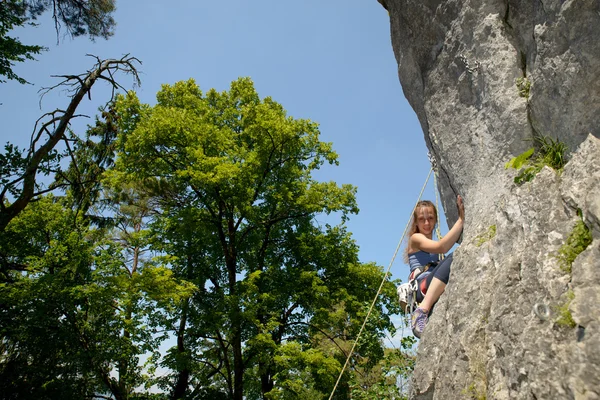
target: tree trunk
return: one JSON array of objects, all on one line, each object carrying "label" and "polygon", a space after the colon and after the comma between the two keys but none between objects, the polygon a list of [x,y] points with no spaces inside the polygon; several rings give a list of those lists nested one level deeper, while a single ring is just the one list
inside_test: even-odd
[{"label": "tree trunk", "polygon": [[234,365],[234,400],[243,400],[243,380],[244,368],[242,354],[242,346],[241,333],[239,327],[239,321],[238,325],[235,329],[233,337]]},{"label": "tree trunk", "polygon": [[[178,371],[176,382],[172,393],[171,398],[175,400],[184,398],[189,384],[190,371],[187,362],[182,369]],[[187,320],[187,314],[189,305],[189,301],[186,301],[183,307],[181,320],[177,335],[177,351],[180,356],[185,353],[184,337]]]},{"label": "tree trunk", "polygon": [[[235,304],[231,312],[232,334],[232,345],[234,361],[234,385],[233,400],[243,400],[243,380],[244,368],[242,348],[241,316],[239,304]],[[234,296],[236,295],[235,290],[235,267],[229,269],[230,273],[230,294]]]},{"label": "tree trunk", "polygon": [[266,394],[270,392],[273,389],[274,385],[272,378],[271,368],[266,366],[266,364],[261,362],[259,365],[259,369],[262,371],[261,376],[261,392],[264,399]]}]

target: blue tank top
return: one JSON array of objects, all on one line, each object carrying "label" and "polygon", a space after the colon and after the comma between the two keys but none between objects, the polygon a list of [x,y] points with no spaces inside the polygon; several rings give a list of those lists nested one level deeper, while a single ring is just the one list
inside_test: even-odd
[{"label": "blue tank top", "polygon": [[424,251],[416,251],[418,252],[408,254],[409,259],[410,273],[417,268],[421,268],[423,271],[423,267],[428,264],[434,262],[439,262],[439,255],[437,254],[428,253]]}]

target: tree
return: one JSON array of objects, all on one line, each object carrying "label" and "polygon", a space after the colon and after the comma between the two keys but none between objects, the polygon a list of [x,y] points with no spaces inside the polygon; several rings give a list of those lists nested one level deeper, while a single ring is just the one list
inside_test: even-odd
[{"label": "tree", "polygon": [[[332,387],[344,353],[327,354],[315,347],[310,336],[332,328],[331,315],[338,306],[346,317],[338,322],[343,325],[346,341],[356,335],[371,299],[383,276],[381,268],[358,262],[357,248],[343,224],[349,214],[357,212],[354,186],[316,181],[311,174],[326,162],[337,165],[337,156],[330,143],[320,142],[317,123],[288,117],[283,107],[270,98],[260,99],[250,79],[244,78],[233,82],[229,91],[221,93],[211,90],[205,96],[192,80],[164,86],[158,94],[156,106],[141,104],[133,92],[117,100],[116,107],[120,130],[116,166],[109,176],[113,185],[136,181],[161,189],[155,192],[161,211],[153,222],[160,239],[161,251],[171,255],[173,271],[183,279],[191,280],[201,290],[181,308],[178,327],[173,330],[179,341],[162,363],[174,370],[162,385],[172,387],[171,398],[179,398],[191,395],[230,398],[276,398],[275,387],[285,382],[300,382],[294,377],[280,379],[288,368],[281,360],[289,358],[290,351],[297,355],[298,367],[313,378],[308,391],[322,394]],[[376,312],[379,318],[372,322],[370,332],[358,351],[375,358],[384,356],[380,338],[384,329],[393,329],[387,313],[396,309],[392,301],[394,289],[390,282]],[[342,225],[321,227],[315,224],[315,218],[322,213],[340,213]],[[312,364],[305,358],[312,353],[319,361]]]},{"label": "tree", "polygon": [[104,261],[98,264],[100,275],[94,283],[112,287],[113,324],[120,328],[95,327],[99,339],[104,341],[109,340],[118,351],[114,351],[104,361],[109,361],[114,367],[109,376],[104,376],[103,380],[113,396],[118,400],[131,398],[140,386],[147,386],[147,379],[143,376],[145,372],[140,364],[140,357],[157,352],[161,342],[165,339],[164,328],[168,323],[169,317],[180,303],[186,302],[195,290],[193,285],[175,278],[172,272],[162,261],[166,257],[147,257],[151,251],[152,234],[147,228],[147,219],[154,211],[152,200],[137,184],[117,188],[105,187],[104,212],[108,211],[115,225],[110,230],[100,252]]},{"label": "tree", "polygon": [[0,391],[2,399],[33,398],[60,398],[71,399],[88,397],[98,387],[89,382],[92,377],[90,359],[94,357],[93,353],[83,354],[79,339],[85,331],[92,331],[88,323],[95,318],[102,319],[98,312],[89,312],[104,302],[102,296],[87,297],[86,282],[89,282],[93,257],[93,244],[82,239],[83,222],[62,206],[60,199],[50,196],[33,203],[0,234],[0,344]]},{"label": "tree", "polygon": [[[60,161],[65,156],[74,157],[69,141],[74,139],[67,136],[67,132],[72,119],[77,117],[76,111],[80,103],[99,79],[110,83],[114,91],[122,87],[115,79],[114,75],[118,72],[123,72],[134,76],[135,81],[140,83],[135,64],[140,62],[134,57],[125,56],[118,60],[103,60],[97,59],[97,64],[84,74],[61,76],[64,80],[48,90],[59,87],[68,89],[73,94],[66,110],[58,109],[45,114],[36,122],[30,143],[29,149],[25,152],[10,144],[5,145],[5,154],[0,154],[0,232],[4,229],[10,221],[24,209],[31,200],[38,196],[66,186],[66,181],[55,181],[46,187],[40,183],[38,178],[40,174],[49,175],[60,174]],[[57,145],[62,141],[65,145],[65,150],[60,153],[57,149]]]},{"label": "tree", "polygon": [[[22,62],[27,59],[32,60],[35,55],[46,49],[37,45],[25,45],[17,38],[7,36],[13,28],[29,25],[34,26],[33,21],[50,8],[58,36],[62,26],[73,37],[84,35],[88,35],[92,40],[98,37],[106,39],[112,35],[115,24],[112,14],[115,9],[115,0],[3,0],[0,9],[0,75],[23,84],[28,83],[24,78],[18,76],[12,69],[15,62]],[[5,82],[0,79],[0,83]]]},{"label": "tree", "polygon": [[51,8],[57,34],[63,26],[72,37],[87,35],[93,40],[98,37],[106,39],[113,35],[113,31],[116,24],[111,14],[115,11],[115,0],[26,0],[23,2],[26,7],[29,15],[33,20]]},{"label": "tree", "polygon": [[49,195],[29,204],[0,234],[0,399],[34,398],[43,399],[80,399],[106,393],[118,400],[134,398],[147,381],[140,359],[157,351],[161,342],[165,315],[174,312],[176,305],[193,293],[194,287],[175,278],[172,272],[158,259],[144,258],[143,253],[148,247],[148,234],[142,221],[148,209],[143,197],[130,188],[112,193],[117,200],[113,216],[118,223],[115,229],[93,229],[85,216],[75,211],[69,197],[59,198]]},{"label": "tree", "polygon": [[[27,81],[13,72],[12,68],[15,62],[22,62],[27,59],[34,60],[34,55],[38,54],[46,48],[35,45],[26,45],[17,39],[6,35],[14,28],[25,25],[27,20],[25,4],[19,0],[4,0],[0,9],[0,76],[4,76],[10,80],[16,80],[22,84],[28,83]],[[0,79],[0,83],[6,82]]]},{"label": "tree", "polygon": [[[251,399],[325,398],[329,394],[365,317],[367,309],[384,275],[379,266],[358,262],[358,248],[344,224],[349,214],[357,212],[354,186],[316,181],[311,174],[325,162],[338,163],[330,144],[320,142],[317,124],[288,117],[282,107],[269,98],[260,100],[250,79],[239,79],[228,92],[202,94],[192,80],[163,87],[155,107],[140,103],[134,93],[118,97],[117,103],[107,106],[84,140],[72,135],[68,139],[69,169],[52,171],[58,176],[55,186],[67,189],[63,198],[38,193],[0,229],[0,398],[90,398],[104,395],[118,399],[149,398],[148,387],[159,387],[165,393],[154,398]],[[388,315],[397,311],[394,285],[387,281],[335,397],[342,400],[357,390],[381,394],[399,392],[384,387],[393,380],[392,356],[382,346],[384,330],[394,330]],[[342,223],[336,226],[317,224],[319,214],[338,212]],[[158,348],[170,336],[175,344],[164,354]],[[5,157],[5,165],[18,168],[20,158]]]},{"label": "tree", "polygon": [[386,348],[384,357],[375,365],[371,368],[364,369],[359,365],[356,372],[350,379],[350,384],[351,398],[358,400],[366,400],[375,398],[380,399],[385,399],[404,400],[408,399],[409,388],[408,385],[414,366],[416,359],[413,348],[415,341],[413,336],[402,337],[400,349],[394,348]]}]

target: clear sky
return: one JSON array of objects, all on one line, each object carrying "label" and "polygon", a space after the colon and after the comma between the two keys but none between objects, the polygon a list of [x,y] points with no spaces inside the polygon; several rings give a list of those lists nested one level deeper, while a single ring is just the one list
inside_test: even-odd
[{"label": "clear sky", "polygon": [[[375,0],[316,0],[290,1],[276,0],[176,1],[154,0],[117,0],[115,35],[107,41],[100,39],[95,42],[83,37],[75,39],[61,36],[59,45],[50,15],[41,16],[38,27],[28,27],[14,32],[24,43],[45,45],[50,49],[35,60],[19,64],[15,72],[34,84],[25,86],[12,82],[0,84],[0,118],[3,122],[0,140],[24,146],[28,143],[36,120],[42,113],[68,106],[67,93],[56,92],[44,98],[40,110],[38,89],[58,83],[52,74],[78,74],[93,66],[93,59],[86,57],[87,53],[104,58],[118,58],[128,53],[142,60],[141,72],[142,86],[136,89],[141,100],[153,104],[161,84],[194,78],[204,92],[209,89],[227,90],[231,81],[241,76],[251,76],[261,97],[270,96],[284,106],[290,116],[320,122],[321,140],[331,142],[339,155],[340,167],[324,167],[318,174],[319,179],[353,184],[358,187],[359,214],[351,217],[348,226],[359,246],[361,261],[373,261],[387,268],[429,170],[429,162],[421,128],[415,114],[405,99],[397,75],[397,66],[391,46],[388,12]],[[93,116],[97,108],[108,100],[108,88],[101,83],[92,90],[92,101],[85,100],[79,111]],[[392,278],[406,279],[408,268],[398,256],[392,268]],[[83,134],[85,124],[91,122],[83,119],[73,127]],[[423,197],[434,200],[432,181]],[[127,76],[119,80],[128,89],[134,82]],[[448,231],[443,222],[442,233]]]}]

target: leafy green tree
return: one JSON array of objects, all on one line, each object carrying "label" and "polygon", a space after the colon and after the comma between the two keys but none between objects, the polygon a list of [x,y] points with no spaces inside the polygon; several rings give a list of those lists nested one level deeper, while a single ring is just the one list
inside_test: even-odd
[{"label": "leafy green tree", "polygon": [[90,267],[93,261],[92,243],[83,240],[81,220],[77,221],[72,213],[63,207],[60,200],[53,197],[46,197],[32,204],[1,233],[0,248],[0,341],[2,345],[0,359],[0,391],[3,399],[22,398],[60,398],[71,399],[88,397],[98,388],[93,382],[91,364],[92,353],[83,353],[80,343],[85,332],[93,332],[90,323],[93,318],[102,320],[104,316],[92,311],[102,302],[101,296],[87,297],[86,283],[92,274]]},{"label": "leafy green tree", "polygon": [[[172,269],[180,278],[192,281],[200,291],[180,308],[179,325],[173,330],[178,342],[161,364],[174,371],[161,385],[172,388],[171,398],[277,398],[279,392],[294,393],[304,375],[311,376],[311,383],[304,388],[306,393],[325,393],[331,389],[345,354],[325,352],[317,348],[311,338],[316,333],[333,329],[331,315],[338,306],[345,317],[335,320],[347,341],[356,336],[367,307],[384,275],[379,267],[358,263],[358,249],[344,226],[318,226],[314,220],[320,214],[338,213],[344,223],[349,214],[357,212],[354,186],[316,181],[311,174],[325,163],[337,164],[337,156],[329,143],[320,142],[318,126],[314,122],[289,117],[281,105],[269,98],[260,99],[250,79],[244,78],[233,82],[229,91],[220,93],[211,90],[204,95],[192,80],[163,86],[153,107],[140,103],[133,92],[121,98],[116,103],[120,130],[116,167],[108,176],[113,186],[135,181],[154,188],[161,211],[154,220],[158,250],[172,257]],[[385,329],[394,329],[387,314],[395,310],[393,286],[390,282],[358,351],[375,362],[383,356],[381,337]],[[290,375],[285,359],[292,363],[299,373]]]},{"label": "leafy green tree", "polygon": [[80,399],[108,393],[116,399],[129,399],[144,394],[136,392],[146,383],[141,357],[157,351],[161,341],[162,321],[158,314],[173,312],[177,304],[192,293],[193,286],[179,281],[159,260],[145,259],[142,254],[147,247],[147,235],[140,220],[148,210],[142,198],[135,198],[136,205],[132,206],[133,190],[122,190],[118,197],[121,206],[115,207],[114,218],[119,221],[118,229],[109,231],[92,229],[84,215],[73,211],[69,198],[43,197],[32,203],[0,233],[0,380],[0,398]]},{"label": "leafy green tree", "polygon": [[[259,99],[249,79],[233,82],[230,92],[202,94],[191,80],[162,88],[155,108],[140,103],[132,92],[107,108],[83,141],[71,135],[71,166],[58,174],[57,182],[69,190],[64,198],[36,195],[0,229],[0,393],[6,398],[87,398],[106,395],[117,399],[136,398],[253,399],[326,398],[352,346],[383,273],[377,265],[358,262],[358,249],[343,223],[350,213],[357,212],[353,186],[315,181],[311,173],[325,162],[338,163],[330,144],[319,142],[317,124],[288,117],[282,107],[269,98]],[[392,357],[382,346],[383,331],[394,330],[388,315],[397,311],[394,285],[388,281],[334,398],[347,398],[357,391],[394,397]],[[315,218],[321,213],[339,212],[343,224],[319,226]],[[2,158],[4,168],[27,168],[15,150]],[[158,349],[168,336],[176,341],[164,355]],[[164,395],[147,393],[151,386],[162,388]],[[119,157],[113,169],[114,151]]]},{"label": "leafy green tree", "polygon": [[349,386],[352,399],[362,400],[375,399],[385,399],[404,400],[408,399],[408,383],[414,367],[416,356],[412,350],[415,340],[413,336],[407,336],[402,339],[400,349],[394,348],[386,348],[384,357],[377,362],[374,366],[365,368],[364,362],[355,366],[354,371],[349,380]]},{"label": "leafy green tree", "polygon": [[195,289],[193,285],[175,278],[172,271],[163,264],[169,257],[149,257],[151,250],[152,233],[147,228],[147,220],[155,211],[151,196],[134,184],[114,188],[108,187],[105,191],[105,201],[108,205],[103,209],[114,220],[114,227],[109,233],[110,242],[105,242],[102,253],[111,268],[103,271],[108,282],[115,291],[112,304],[115,309],[115,322],[121,323],[120,331],[105,331],[104,334],[123,344],[111,359],[116,367],[113,374],[119,378],[110,380],[109,388],[115,399],[128,399],[135,393],[136,388],[147,384],[147,378],[143,377],[144,372],[139,357],[157,352],[161,343],[166,337],[164,328],[177,306],[188,299]]}]

